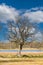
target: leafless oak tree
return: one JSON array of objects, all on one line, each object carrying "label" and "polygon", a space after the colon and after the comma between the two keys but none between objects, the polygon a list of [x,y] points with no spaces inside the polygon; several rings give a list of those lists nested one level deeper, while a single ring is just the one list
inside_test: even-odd
[{"label": "leafless oak tree", "polygon": [[27,38],[31,37],[35,34],[34,33],[30,33],[30,31],[29,30],[33,28],[34,28],[33,24],[29,22],[28,18],[24,17],[24,18],[20,16],[19,16],[15,22],[11,21],[10,20],[7,24],[8,26],[8,30],[7,37],[9,41],[19,43],[20,47],[19,55],[20,54],[21,56],[21,51],[24,44]]}]

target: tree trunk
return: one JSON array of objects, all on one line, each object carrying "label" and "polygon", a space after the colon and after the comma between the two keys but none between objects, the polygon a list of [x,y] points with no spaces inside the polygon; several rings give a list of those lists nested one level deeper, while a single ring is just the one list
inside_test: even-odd
[{"label": "tree trunk", "polygon": [[21,56],[21,53],[23,45],[21,43],[19,46],[19,56]]},{"label": "tree trunk", "polygon": [[21,56],[21,51],[23,46],[24,45],[20,44],[20,49],[19,53]]}]

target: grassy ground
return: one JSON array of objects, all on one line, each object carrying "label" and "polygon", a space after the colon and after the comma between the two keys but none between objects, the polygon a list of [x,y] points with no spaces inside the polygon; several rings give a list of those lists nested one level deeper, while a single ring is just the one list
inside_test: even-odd
[{"label": "grassy ground", "polygon": [[[15,61],[16,62],[11,61],[13,62],[2,62],[4,61],[0,62],[0,65],[43,65],[43,58],[30,58],[28,59],[26,58],[27,61],[17,61],[19,62]],[[18,58],[18,60],[21,60],[19,59],[23,60],[22,58]],[[15,59],[17,60],[17,58]],[[25,60],[25,57],[24,59]]]},{"label": "grassy ground", "polygon": [[43,52],[38,52],[40,53],[36,52],[38,53],[30,53],[32,52],[28,53],[22,53],[21,57],[17,56],[17,53],[11,52],[13,53],[9,52],[0,52],[0,65],[43,65]]},{"label": "grassy ground", "polygon": [[[23,48],[23,50],[43,50],[43,48]],[[16,49],[0,49],[1,50],[19,50],[19,48],[14,48]]]},{"label": "grassy ground", "polygon": [[[43,52],[36,52],[38,53],[34,52],[22,52],[21,55],[22,53],[21,57],[17,56],[18,54],[18,52],[0,52],[0,65],[43,65]],[[36,47],[35,49],[31,48],[23,48],[23,50],[36,50]],[[43,50],[43,49],[39,49],[39,50]],[[19,50],[19,49],[18,48],[18,50]]]}]

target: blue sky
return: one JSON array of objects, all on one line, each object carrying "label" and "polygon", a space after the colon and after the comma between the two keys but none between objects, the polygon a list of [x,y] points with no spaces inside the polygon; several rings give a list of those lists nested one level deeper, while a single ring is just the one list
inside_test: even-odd
[{"label": "blue sky", "polygon": [[28,9],[34,7],[42,7],[43,5],[43,0],[0,0],[0,4],[3,3],[4,3],[11,6],[16,8],[19,9]]},{"label": "blue sky", "polygon": [[[4,6],[2,6],[3,3],[4,5],[9,7],[9,6],[12,7],[10,8],[10,11],[12,8],[15,8],[17,12],[14,11],[15,13],[18,13],[18,10],[25,11],[26,10],[27,11],[27,10],[32,10],[32,14],[30,12],[29,15],[31,15],[30,17],[33,18],[38,13],[38,15],[35,18],[37,17],[37,20],[39,23],[36,23],[36,26],[38,28],[38,32],[40,32],[40,34],[43,34],[43,20],[41,20],[42,19],[42,15],[41,14],[43,14],[43,0],[0,0],[0,6],[4,8]],[[0,27],[2,25],[2,30],[0,31],[0,39],[2,41],[6,40],[5,35],[6,32],[7,32],[6,24],[2,22],[0,22]],[[25,13],[26,16],[27,16],[28,12]],[[31,20],[35,21],[36,19],[34,20],[34,19]],[[34,11],[36,11],[35,14]],[[1,16],[0,16],[0,19],[1,19]],[[31,17],[33,15],[33,17]],[[32,9],[32,8],[34,8]],[[13,10],[12,11],[13,12]],[[40,18],[40,20],[39,19]],[[3,19],[5,21],[4,19]],[[7,8],[6,8],[7,9]],[[37,10],[37,11],[36,10]],[[18,14],[17,14],[18,15]],[[37,17],[38,16],[38,17]],[[1,20],[2,21],[2,20]],[[40,21],[41,20],[41,21]]]}]

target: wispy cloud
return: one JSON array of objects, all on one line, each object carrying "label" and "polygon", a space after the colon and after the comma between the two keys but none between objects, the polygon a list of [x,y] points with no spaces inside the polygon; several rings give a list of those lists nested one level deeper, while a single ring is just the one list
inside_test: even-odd
[{"label": "wispy cloud", "polygon": [[15,21],[19,14],[19,11],[12,7],[8,6],[4,4],[1,4],[0,7],[0,21],[3,22],[7,22],[5,21],[11,20]]},{"label": "wispy cloud", "polygon": [[43,8],[43,7],[37,7],[29,9],[29,11],[34,11],[41,10],[42,12]]},{"label": "wispy cloud", "polygon": [[38,23],[43,22],[43,7],[39,7],[41,8],[31,8],[30,10],[26,10],[26,11],[23,16],[28,17],[28,20],[29,18],[30,22],[34,22]]}]

